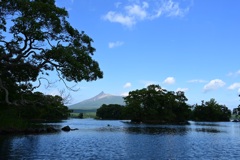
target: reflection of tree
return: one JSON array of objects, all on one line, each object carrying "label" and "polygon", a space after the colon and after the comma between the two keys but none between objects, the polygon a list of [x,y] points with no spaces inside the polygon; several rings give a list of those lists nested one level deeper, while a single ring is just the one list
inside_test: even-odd
[{"label": "reflection of tree", "polygon": [[9,158],[11,154],[10,150],[11,148],[11,141],[10,137],[4,136],[0,136],[0,155],[1,159],[9,159]]},{"label": "reflection of tree", "polygon": [[29,137],[21,136],[16,136],[2,137],[5,140],[1,141],[1,135],[0,137],[0,155],[1,159],[23,159],[29,157],[36,157],[36,153],[40,152],[39,146],[41,146],[39,140],[39,136],[27,136]]},{"label": "reflection of tree", "polygon": [[157,127],[143,126],[139,126],[137,127],[127,127],[126,130],[128,133],[141,134],[159,135],[182,135],[186,134],[188,130],[185,126],[177,127]]}]

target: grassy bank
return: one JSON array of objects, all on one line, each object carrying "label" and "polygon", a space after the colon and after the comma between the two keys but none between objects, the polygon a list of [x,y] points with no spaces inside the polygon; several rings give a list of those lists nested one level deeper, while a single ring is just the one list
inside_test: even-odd
[{"label": "grassy bank", "polygon": [[[87,112],[83,113],[83,118],[95,118],[96,116],[96,112]],[[78,118],[79,114],[80,113],[78,113],[72,112],[74,113],[70,113],[70,117],[74,118]]]}]

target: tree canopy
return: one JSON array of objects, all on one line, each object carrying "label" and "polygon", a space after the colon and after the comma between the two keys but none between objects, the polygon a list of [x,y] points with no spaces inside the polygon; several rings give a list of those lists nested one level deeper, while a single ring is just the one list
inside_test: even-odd
[{"label": "tree canopy", "polygon": [[182,91],[175,92],[166,90],[161,88],[159,85],[151,85],[146,88],[129,92],[129,94],[125,99],[126,104],[125,113],[132,121],[136,122],[159,123],[180,123],[185,122],[188,120],[191,110],[190,111],[190,106],[186,104],[187,99]]},{"label": "tree canopy", "polygon": [[[240,105],[238,105],[238,107],[233,109],[233,115],[235,115],[235,119],[236,117],[238,121],[239,120],[240,110]],[[238,96],[240,97],[240,93]]]},{"label": "tree canopy", "polygon": [[124,106],[117,104],[108,104],[110,105],[103,104],[98,110],[97,108],[96,115],[97,117],[101,119],[111,119],[109,120],[114,119],[114,120],[118,119],[124,119],[123,115],[124,117],[123,112]]},{"label": "tree canopy", "polygon": [[201,105],[196,104],[193,109],[193,120],[198,121],[229,121],[231,116],[231,110],[230,110],[224,105],[222,105],[218,104],[216,100],[212,98],[208,101],[204,102],[203,100]]},{"label": "tree canopy", "polygon": [[[67,20],[68,16],[68,12],[64,8],[60,8],[55,5],[55,0],[1,0],[0,3],[0,97],[1,103],[12,104],[21,104],[25,103],[24,99],[24,95],[32,91],[41,85],[41,81],[44,79],[48,81],[48,75],[53,71],[57,73],[60,80],[62,80],[65,85],[68,82],[81,82],[82,80],[91,81],[96,80],[103,77],[103,72],[100,70],[98,62],[92,59],[95,49],[92,45],[93,40],[88,35],[73,28]],[[38,82],[38,84],[34,86],[32,82]]]}]

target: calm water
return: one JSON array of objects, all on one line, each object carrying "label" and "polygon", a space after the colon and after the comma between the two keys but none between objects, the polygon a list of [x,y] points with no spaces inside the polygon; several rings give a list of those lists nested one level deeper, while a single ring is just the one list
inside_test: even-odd
[{"label": "calm water", "polygon": [[115,160],[122,159],[152,160],[159,159],[222,159],[240,159],[240,123],[229,122],[225,123],[199,123],[191,122],[191,125],[182,126],[168,125],[147,125],[141,124],[137,125],[124,123],[120,121],[99,121],[91,119],[71,119],[58,124],[52,124],[60,127],[68,125],[72,128],[78,128],[79,130],[67,132],[61,132],[52,134],[36,135],[8,136],[0,136],[0,159],[8,159],[12,160],[23,159],[27,159],[31,160],[36,159],[42,160],[43,159],[65,159],[93,159],[91,160],[102,159],[107,160],[111,159]]}]

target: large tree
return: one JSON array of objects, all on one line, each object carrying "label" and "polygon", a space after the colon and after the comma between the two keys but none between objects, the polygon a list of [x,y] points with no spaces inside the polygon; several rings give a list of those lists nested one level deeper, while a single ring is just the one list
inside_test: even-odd
[{"label": "large tree", "polygon": [[[23,95],[32,91],[41,85],[41,80],[44,79],[48,80],[49,73],[55,71],[58,75],[59,79],[63,81],[64,84],[68,84],[65,82],[79,82],[83,80],[90,81],[96,80],[103,77],[103,74],[99,67],[99,65],[92,57],[95,50],[92,46],[93,40],[83,32],[79,32],[77,29],[73,28],[67,20],[68,16],[68,12],[64,8],[60,8],[55,5],[55,0],[1,0],[0,3],[0,98],[2,103],[15,104],[24,103]],[[38,84],[34,86],[32,82],[38,82]]]},{"label": "large tree", "polygon": [[204,101],[203,100],[201,105],[196,104],[193,109],[193,120],[198,121],[229,121],[231,116],[231,110],[230,110],[224,105],[222,105],[218,104],[216,100],[212,98],[208,101],[204,103]]},{"label": "large tree", "polygon": [[123,112],[124,106],[117,104],[108,104],[110,105],[103,104],[98,110],[97,108],[96,115],[99,119],[109,119],[111,120],[124,119],[123,114]]},{"label": "large tree", "polygon": [[158,85],[151,85],[146,88],[144,88],[140,90],[131,91],[128,96],[124,98],[126,103],[125,112],[126,116],[135,122],[159,123],[174,123],[185,122],[188,120],[190,113],[190,106],[186,104],[187,99],[184,94],[185,93],[180,91],[178,92],[168,91],[164,89],[163,89]]}]

